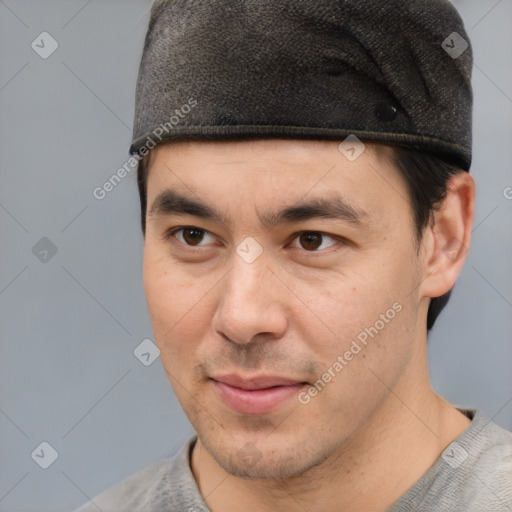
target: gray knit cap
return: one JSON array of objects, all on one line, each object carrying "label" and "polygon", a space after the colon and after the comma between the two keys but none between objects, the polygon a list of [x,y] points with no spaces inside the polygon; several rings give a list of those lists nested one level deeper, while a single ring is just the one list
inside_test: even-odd
[{"label": "gray knit cap", "polygon": [[472,71],[472,49],[460,16],[448,0],[157,0],[153,5],[137,83],[133,141],[129,152],[143,155],[157,144],[170,140],[191,139],[289,138],[342,140],[352,134],[363,140],[400,145],[436,153],[451,159],[468,171],[471,163]]}]

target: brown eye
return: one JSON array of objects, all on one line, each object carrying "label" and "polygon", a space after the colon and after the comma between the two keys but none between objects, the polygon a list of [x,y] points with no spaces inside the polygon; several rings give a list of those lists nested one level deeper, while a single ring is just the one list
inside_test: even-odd
[{"label": "brown eye", "polygon": [[205,236],[211,236],[205,230],[194,227],[186,227],[175,230],[171,235],[176,237],[180,242],[186,245],[193,246],[207,245],[199,243],[204,240]]},{"label": "brown eye", "polygon": [[299,238],[302,245],[305,249],[310,250],[314,250],[321,246],[322,240],[322,235],[315,233],[303,233]]},{"label": "brown eye", "polygon": [[204,235],[204,231],[193,228],[184,228],[183,231],[183,238],[187,244],[194,245],[195,245],[201,241]]},{"label": "brown eye", "polygon": [[302,232],[297,238],[300,244],[300,247],[308,251],[319,252],[316,250],[320,248],[324,249],[333,245],[336,243],[326,246],[328,247],[322,247],[325,238],[329,239],[334,240],[332,237],[320,232]]}]

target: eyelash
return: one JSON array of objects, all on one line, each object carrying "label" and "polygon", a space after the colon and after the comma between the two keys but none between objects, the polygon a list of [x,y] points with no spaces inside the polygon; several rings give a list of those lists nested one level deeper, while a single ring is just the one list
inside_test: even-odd
[{"label": "eyelash", "polygon": [[[202,246],[194,246],[183,243],[176,239],[174,235],[177,233],[186,229],[194,229],[213,236],[210,232],[201,228],[194,226],[183,226],[178,228],[174,228],[166,232],[164,236],[164,240],[170,241],[173,237],[178,244],[192,250]],[[330,238],[335,241],[341,242],[343,244],[347,244],[346,240],[341,237],[329,234],[321,231],[309,230],[305,230],[294,233],[291,237],[291,241],[293,241],[303,234],[309,234],[307,233],[318,234]],[[321,250],[312,250],[302,249],[302,250],[310,255],[318,254],[323,255],[329,254],[336,251],[336,246],[334,243],[332,246]],[[293,247],[297,250],[301,248]]]}]

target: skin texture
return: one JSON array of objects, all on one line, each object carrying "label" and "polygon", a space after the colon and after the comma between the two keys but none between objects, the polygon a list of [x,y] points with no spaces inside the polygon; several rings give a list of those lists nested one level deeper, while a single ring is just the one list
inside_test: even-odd
[{"label": "skin texture", "polygon": [[[148,211],[158,194],[167,188],[208,204],[222,215],[219,221],[188,215],[158,215],[148,212],[144,251],[144,284],[154,334],[169,381],[199,437],[190,462],[201,493],[212,512],[286,510],[292,511],[385,510],[424,474],[450,442],[467,428],[469,420],[432,391],[428,378],[426,324],[429,297],[440,296],[453,287],[467,253],[474,213],[474,180],[464,171],[450,179],[448,195],[419,243],[416,239],[406,183],[392,164],[388,147],[367,143],[365,152],[352,163],[340,152],[335,141],[261,140],[220,142],[192,141],[164,144],[152,150],[148,186]],[[313,385],[329,369],[336,375],[305,405],[294,395],[269,414],[240,414],[223,403],[210,377],[233,372],[243,377],[277,375]],[[354,208],[364,213],[360,223],[323,218],[263,227],[257,215],[305,200],[327,197],[337,192]],[[340,371],[333,371],[333,363],[347,352],[362,331],[374,325],[395,303],[401,308]],[[263,248],[260,256],[249,264],[235,250],[249,236]],[[178,228],[188,226],[203,230],[191,237]],[[300,234],[305,231],[317,234],[313,241]]]}]

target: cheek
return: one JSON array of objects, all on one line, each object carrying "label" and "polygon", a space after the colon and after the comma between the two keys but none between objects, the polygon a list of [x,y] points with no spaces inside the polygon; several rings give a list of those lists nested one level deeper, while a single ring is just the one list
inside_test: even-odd
[{"label": "cheek", "polygon": [[167,258],[154,254],[150,248],[144,252],[144,263],[143,276],[145,293],[156,343],[161,352],[161,357],[164,364],[171,364],[173,360],[181,359],[194,350],[197,344],[193,340],[200,340],[203,335],[203,331],[208,327],[207,314],[208,293],[212,286],[209,279],[195,278],[186,274],[178,265]]},{"label": "cheek", "polygon": [[385,272],[375,261],[373,265],[362,265],[357,271],[325,281],[321,287],[312,286],[296,290],[298,296],[307,297],[303,302],[308,306],[301,314],[295,315],[297,329],[322,368],[336,374],[336,384],[331,389],[339,386],[357,396],[366,393],[359,387],[364,384],[367,390],[378,383],[371,370],[391,381],[401,372],[410,356],[415,314],[412,298],[413,279],[404,280],[404,274],[408,269],[397,260],[392,267],[387,261]]},{"label": "cheek", "polygon": [[294,294],[301,298],[302,314],[296,314],[295,318],[304,323],[309,325],[308,332],[315,327],[321,328],[326,337],[316,336],[311,337],[320,346],[328,347],[332,346],[341,349],[367,327],[371,326],[379,319],[379,315],[387,311],[397,299],[399,292],[394,293],[393,283],[383,278],[386,274],[375,272],[370,264],[368,270],[362,264],[360,268],[333,274],[327,279],[323,279],[320,286],[318,280],[302,283],[294,288]]},{"label": "cheek", "polygon": [[[302,333],[302,338],[308,345],[307,349],[322,370],[307,393],[311,396],[311,410],[321,414],[328,408],[341,431],[350,431],[362,424],[383,401],[399,378],[411,357],[411,345],[404,329],[410,315],[404,308],[402,301],[393,301],[392,297],[382,296],[382,291],[375,288],[358,289],[353,287],[346,290],[338,290],[328,299],[328,293],[316,306],[331,329],[323,336],[318,336],[316,327],[320,322],[306,324],[306,319],[298,328]],[[310,398],[302,396],[302,403]],[[325,313],[330,310],[329,318]]]}]

